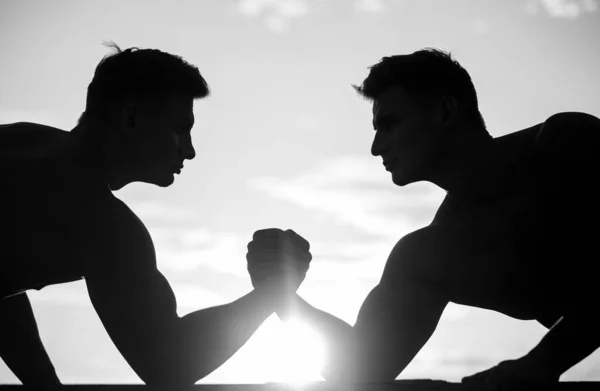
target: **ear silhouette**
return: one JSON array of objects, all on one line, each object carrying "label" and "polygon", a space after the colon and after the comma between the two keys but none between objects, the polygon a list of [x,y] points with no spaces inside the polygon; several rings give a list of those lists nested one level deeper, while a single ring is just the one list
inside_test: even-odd
[{"label": "ear silhouette", "polygon": [[459,115],[459,109],[457,100],[452,96],[445,96],[441,98],[440,107],[440,124],[445,128],[451,127],[458,119]]},{"label": "ear silhouette", "polygon": [[121,109],[121,115],[118,132],[121,136],[125,137],[130,135],[134,133],[136,129],[137,121],[138,108],[134,103],[130,101],[125,101]]}]

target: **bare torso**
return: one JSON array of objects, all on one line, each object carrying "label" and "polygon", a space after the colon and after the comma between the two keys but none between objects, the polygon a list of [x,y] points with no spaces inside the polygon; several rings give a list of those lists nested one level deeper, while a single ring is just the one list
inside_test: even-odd
[{"label": "bare torso", "polygon": [[3,236],[0,251],[0,297],[5,297],[30,289],[40,289],[48,285],[78,280],[84,277],[88,269],[94,247],[90,245],[90,240],[95,237],[99,229],[97,217],[114,198],[106,185],[95,183],[73,149],[69,132],[37,124],[20,123],[0,126],[0,170],[2,174],[2,186],[3,200],[0,206],[0,213],[3,217]]},{"label": "bare torso", "polygon": [[[587,152],[600,146],[600,130],[592,120],[596,132],[583,140],[585,147],[569,149],[569,140],[562,139],[557,143],[563,151],[539,150],[542,124],[495,139],[511,156],[513,169],[507,171],[506,182],[502,192],[489,199],[462,199],[448,194],[431,225],[408,235],[400,241],[390,256],[385,272],[400,278],[412,278],[441,292],[450,302],[494,310],[519,319],[536,319],[548,327],[570,311],[590,310],[597,294],[594,287],[598,278],[595,272],[595,262],[589,256],[593,251],[597,229],[588,224],[600,215],[590,182],[586,182],[597,165]],[[393,265],[392,259],[399,260],[398,265]]]}]

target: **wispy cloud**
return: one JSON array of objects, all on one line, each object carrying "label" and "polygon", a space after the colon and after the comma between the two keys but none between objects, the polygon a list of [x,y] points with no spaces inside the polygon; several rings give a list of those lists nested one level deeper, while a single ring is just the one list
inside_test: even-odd
[{"label": "wispy cloud", "polygon": [[[294,20],[302,18],[312,13],[317,9],[325,9],[327,5],[335,2],[331,0],[239,0],[236,4],[236,10],[243,15],[263,20],[267,29],[275,33],[283,33],[290,30]],[[387,0],[356,0],[352,3],[345,1],[339,1],[335,3],[340,6],[345,6],[351,4],[356,12],[363,13],[380,14],[387,10]]]},{"label": "wispy cloud", "polygon": [[250,234],[244,236],[233,232],[214,232],[204,227],[183,227],[174,225],[150,229],[156,251],[159,269],[174,273],[185,274],[204,268],[209,268],[217,272],[239,276],[246,276],[245,262],[246,246],[251,238]]},{"label": "wispy cloud", "polygon": [[252,17],[258,17],[263,18],[267,28],[272,31],[278,33],[284,32],[289,30],[291,25],[292,20],[305,16],[309,13],[309,3],[305,0],[242,0],[238,2],[238,11],[243,14]]},{"label": "wispy cloud", "polygon": [[197,216],[195,212],[188,209],[179,207],[174,205],[151,201],[143,201],[141,202],[129,202],[128,205],[142,221],[151,223],[162,223],[177,222],[179,223],[193,221]]},{"label": "wispy cloud", "polygon": [[413,230],[430,222],[437,206],[441,202],[444,192],[427,184],[415,184],[400,190],[392,184],[388,174],[375,159],[356,156],[345,156],[322,162],[311,171],[297,177],[288,179],[272,177],[262,177],[251,180],[248,185],[252,189],[266,193],[271,197],[286,200],[302,207],[330,217],[337,222],[350,225],[366,234],[389,239],[398,239]]},{"label": "wispy cloud", "polygon": [[544,12],[552,17],[570,19],[574,19],[588,13],[593,13],[597,11],[599,7],[598,0],[530,0],[526,2],[526,11],[531,14],[539,14],[540,12]]},{"label": "wispy cloud", "polygon": [[201,308],[207,308],[212,306],[225,304],[227,301],[220,295],[202,287],[197,284],[183,283],[180,282],[172,285],[172,288],[176,297],[178,310],[179,314],[182,315]]},{"label": "wispy cloud", "polygon": [[376,13],[381,13],[385,11],[386,5],[384,0],[356,0],[354,4],[355,10],[359,12]]}]

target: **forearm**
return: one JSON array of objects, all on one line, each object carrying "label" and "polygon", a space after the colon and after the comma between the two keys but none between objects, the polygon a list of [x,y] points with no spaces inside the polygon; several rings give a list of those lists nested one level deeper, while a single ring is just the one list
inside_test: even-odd
[{"label": "forearm", "polygon": [[179,344],[179,352],[174,353],[178,357],[174,361],[179,368],[174,371],[179,373],[179,377],[194,382],[204,377],[219,367],[231,357],[239,348],[243,346],[259,327],[274,311],[275,306],[271,297],[265,292],[255,290],[229,304],[208,308],[191,313],[181,318],[177,328]]},{"label": "forearm", "polygon": [[323,334],[328,353],[325,368],[322,374],[326,380],[350,382],[382,382],[393,381],[412,360],[433,333],[447,302],[444,296],[424,286],[406,281],[393,286],[393,292],[385,283],[381,283],[370,292],[360,309],[355,325],[351,326],[333,316],[311,306],[299,297],[294,300],[294,308],[302,319],[308,322]]},{"label": "forearm", "polygon": [[20,381],[25,385],[40,384],[56,384],[60,383],[53,366],[40,338],[38,329],[31,305],[27,295],[23,293],[0,301],[0,345],[0,355],[6,364]]},{"label": "forearm", "polygon": [[598,320],[592,317],[587,319],[574,316],[565,316],[551,328],[537,346],[528,353],[525,359],[530,360],[535,366],[549,372],[549,376],[556,377],[557,381],[562,374],[592,353],[600,346],[600,336],[598,333]]}]

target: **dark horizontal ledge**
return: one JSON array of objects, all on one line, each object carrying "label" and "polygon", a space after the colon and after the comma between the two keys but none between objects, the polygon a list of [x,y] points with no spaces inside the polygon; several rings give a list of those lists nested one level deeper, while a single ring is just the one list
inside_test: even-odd
[{"label": "dark horizontal ledge", "polygon": [[[459,383],[431,380],[402,380],[388,383],[366,383],[358,384],[344,383],[316,382],[301,384],[275,383],[255,384],[201,384],[189,386],[148,386],[141,384],[69,384],[57,387],[35,387],[36,390],[45,389],[72,391],[187,391],[485,391],[483,387],[469,386]],[[600,391],[600,382],[560,382],[549,386],[527,387],[515,387],[515,391],[535,390],[584,391]],[[0,385],[0,391],[12,391],[34,389],[18,385]]]}]

